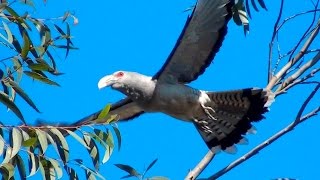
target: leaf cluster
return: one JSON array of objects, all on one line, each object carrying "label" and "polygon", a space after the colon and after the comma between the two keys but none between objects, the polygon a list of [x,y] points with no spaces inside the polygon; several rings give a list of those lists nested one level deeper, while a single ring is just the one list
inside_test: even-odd
[{"label": "leaf cluster", "polygon": [[21,79],[25,76],[37,81],[50,85],[59,86],[59,84],[52,80],[49,76],[57,76],[63,74],[58,71],[56,62],[56,58],[53,53],[55,49],[61,49],[65,50],[65,57],[67,57],[70,50],[77,49],[71,40],[72,38],[69,24],[66,20],[70,17],[74,18],[74,23],[76,19],[71,13],[67,13],[61,17],[54,19],[44,19],[36,18],[27,12],[21,15],[17,10],[21,11],[26,9],[30,6],[34,7],[33,2],[29,0],[27,1],[11,1],[13,2],[1,1],[0,4],[0,46],[2,52],[6,52],[0,55],[0,61],[1,65],[0,70],[0,79],[1,83],[0,96],[0,102],[14,113],[25,124],[24,118],[15,101],[17,95],[19,96],[36,111],[39,112],[39,110],[35,104],[25,91],[20,85]]}]

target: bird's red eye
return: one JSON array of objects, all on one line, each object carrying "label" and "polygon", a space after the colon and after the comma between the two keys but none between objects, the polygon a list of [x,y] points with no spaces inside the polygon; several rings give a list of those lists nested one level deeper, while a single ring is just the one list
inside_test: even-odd
[{"label": "bird's red eye", "polygon": [[121,77],[125,74],[123,72],[119,72],[115,75],[118,77]]}]

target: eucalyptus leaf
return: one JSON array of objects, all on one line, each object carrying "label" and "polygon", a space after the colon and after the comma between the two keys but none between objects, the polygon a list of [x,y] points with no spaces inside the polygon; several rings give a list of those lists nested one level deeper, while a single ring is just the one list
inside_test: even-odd
[{"label": "eucalyptus leaf", "polygon": [[36,72],[26,71],[23,72],[28,76],[32,78],[40,81],[50,85],[60,86],[59,84],[51,80]]},{"label": "eucalyptus leaf", "polygon": [[22,89],[17,83],[11,80],[9,80],[9,83],[11,87],[15,90],[15,92],[19,94],[30,106],[38,112],[40,113],[40,112],[34,103],[29,97]]},{"label": "eucalyptus leaf", "polygon": [[87,149],[89,153],[95,168],[97,171],[99,168],[99,150],[96,144],[90,136],[86,134],[84,134],[83,138],[86,144],[89,148],[90,149]]},{"label": "eucalyptus leaf", "polygon": [[18,118],[25,124],[24,118],[21,112],[17,106],[11,101],[8,95],[3,93],[3,92],[0,91],[0,102],[2,103],[15,113]]}]

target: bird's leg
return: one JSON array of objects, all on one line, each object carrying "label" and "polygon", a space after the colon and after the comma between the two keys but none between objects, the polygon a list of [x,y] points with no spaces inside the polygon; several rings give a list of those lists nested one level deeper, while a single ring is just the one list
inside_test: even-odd
[{"label": "bird's leg", "polygon": [[209,123],[203,120],[199,121],[198,119],[194,118],[193,117],[194,122],[195,122],[200,125],[200,126],[204,131],[204,132],[208,133],[212,133],[212,132],[208,126],[207,127],[208,124]]},{"label": "bird's leg", "polygon": [[209,118],[213,120],[218,120],[208,111],[212,111],[210,112],[215,113],[215,110],[214,110],[210,107],[204,105],[204,103],[200,103],[200,104],[203,109],[205,113]]}]

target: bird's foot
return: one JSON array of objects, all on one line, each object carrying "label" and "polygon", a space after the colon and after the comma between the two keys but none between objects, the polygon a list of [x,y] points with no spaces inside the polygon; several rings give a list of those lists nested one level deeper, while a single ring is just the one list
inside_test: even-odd
[{"label": "bird's foot", "polygon": [[215,113],[215,110],[214,110],[210,107],[203,105],[205,104],[200,103],[202,108],[203,108],[203,109],[205,113],[209,118],[213,120],[218,120],[209,112],[212,111],[210,112]]},{"label": "bird's foot", "polygon": [[199,121],[198,119],[194,118],[194,122],[195,122],[200,125],[200,126],[203,130],[204,132],[208,133],[212,133],[212,132],[209,127],[208,125],[207,127],[208,124],[209,123],[203,120]]}]

